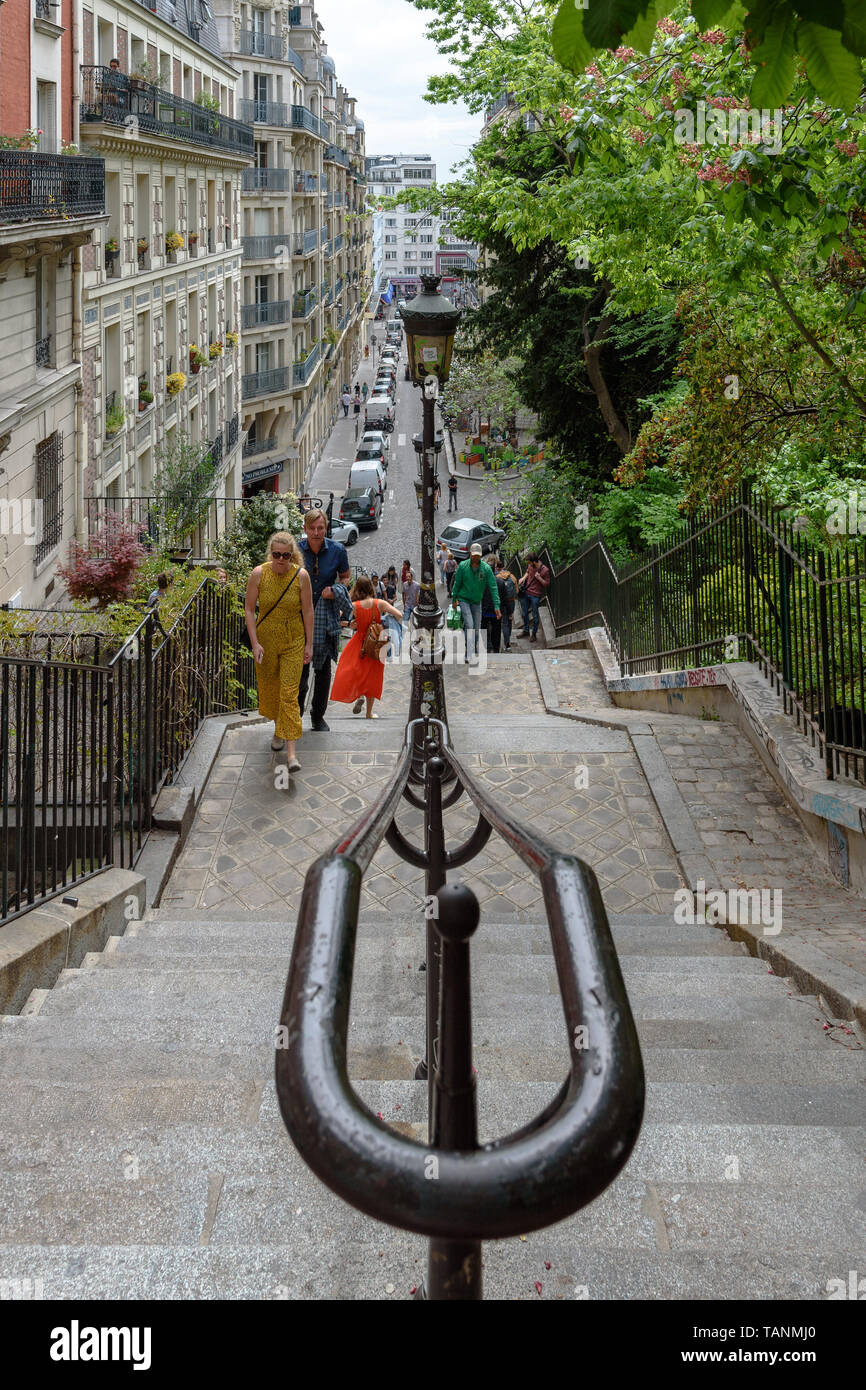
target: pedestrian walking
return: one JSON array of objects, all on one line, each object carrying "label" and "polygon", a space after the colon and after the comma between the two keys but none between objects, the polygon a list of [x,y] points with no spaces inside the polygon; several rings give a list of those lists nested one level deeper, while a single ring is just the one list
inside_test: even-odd
[{"label": "pedestrian walking", "polygon": [[527,570],[518,583],[518,589],[523,619],[523,630],[516,636],[521,637],[529,636],[529,642],[537,642],[537,634],[539,623],[539,610],[540,602],[550,584],[550,573],[548,568],[542,564],[537,554],[531,551],[527,557]]},{"label": "pedestrian walking", "polygon": [[444,565],[447,553],[447,549],[442,541],[437,541],[437,550],[436,561],[440,575],[440,581],[444,586],[445,580]]},{"label": "pedestrian walking", "polygon": [[472,664],[477,663],[478,637],[481,622],[482,603],[485,588],[489,589],[493,610],[496,618],[500,618],[499,598],[492,570],[482,559],[482,548],[477,542],[470,547],[469,559],[462,562],[457,568],[451,592],[452,606],[459,606],[462,614],[466,645],[465,662]]},{"label": "pedestrian walking", "polygon": [[510,648],[513,619],[517,596],[517,581],[514,575],[507,571],[497,557],[493,565],[494,573],[500,596],[502,642],[504,651],[508,652]]},{"label": "pedestrian walking", "polygon": [[[501,640],[501,604],[498,587],[495,583],[492,591],[487,585],[482,593],[481,624],[485,632],[486,640],[486,649],[489,654],[498,654]],[[490,566],[495,578],[495,566],[497,562],[493,560]],[[499,613],[496,612],[495,602],[499,604]]]},{"label": "pedestrian walking", "polygon": [[348,416],[349,409],[352,402],[352,398],[349,392],[348,388],[345,388],[342,397],[342,402],[344,410],[344,419]]},{"label": "pedestrian walking", "polygon": [[408,580],[402,586],[403,602],[403,621],[407,626],[411,625],[411,616],[420,596],[420,586],[414,577],[414,573],[410,568]]},{"label": "pedestrian walking", "polygon": [[398,581],[395,567],[391,565],[384,580],[385,597],[388,602],[395,603],[398,587]]},{"label": "pedestrian walking", "polygon": [[362,397],[365,404],[369,393],[369,387],[366,381],[362,386]]},{"label": "pedestrian walking", "polygon": [[353,703],[353,713],[359,713],[366,701],[366,719],[376,718],[373,709],[374,700],[381,699],[384,679],[383,644],[377,657],[363,653],[364,641],[373,623],[383,626],[383,619],[388,615],[399,619],[398,610],[383,600],[376,599],[371,579],[366,576],[358,576],[351,595],[356,627],[355,633],[341,654],[334,680],[331,698],[338,703]]},{"label": "pedestrian walking", "polygon": [[360,414],[362,400],[360,390],[356,389],[356,393],[353,400],[354,416],[358,417]]},{"label": "pedestrian walking", "polygon": [[313,654],[313,607],[311,583],[295,539],[287,532],[276,532],[270,537],[266,562],[254,568],[248,581],[245,598],[245,620],[256,668],[259,713],[276,725],[270,747],[275,751],[286,749],[289,772],[301,769],[296,754],[296,742],[303,734],[299,706],[299,685]]},{"label": "pedestrian walking", "polygon": [[448,496],[449,500],[448,509],[449,514],[452,510],[457,511],[457,486],[458,486],[456,474],[450,473],[448,481]]},{"label": "pedestrian walking", "polygon": [[450,550],[446,550],[446,557],[443,566],[446,587],[449,596],[451,596],[455,573],[458,567],[458,563]]},{"label": "pedestrian walking", "polygon": [[344,546],[327,538],[327,517],[320,508],[313,508],[304,515],[304,537],[300,542],[300,549],[311,584],[314,619],[312,661],[304,667],[299,690],[299,704],[302,715],[305,707],[311,669],[313,673],[313,690],[311,706],[312,729],[316,731],[329,731],[324,717],[328,702],[331,680],[332,663],[338,659],[342,615],[351,619],[352,611],[346,586],[352,575]]}]

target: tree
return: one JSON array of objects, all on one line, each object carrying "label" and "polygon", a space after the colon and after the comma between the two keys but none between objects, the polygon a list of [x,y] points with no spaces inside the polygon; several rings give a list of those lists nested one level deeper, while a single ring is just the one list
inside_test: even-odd
[{"label": "tree", "polygon": [[163,443],[158,451],[153,489],[154,493],[153,512],[160,542],[163,547],[180,546],[206,522],[210,509],[217,464],[211,445],[205,441],[195,442],[186,434],[182,433]]},{"label": "tree", "polygon": [[245,583],[252,569],[264,561],[270,536],[281,530],[296,536],[302,531],[302,517],[294,498],[287,494],[259,493],[236,511],[229,525],[214,546],[215,557],[233,579]]}]

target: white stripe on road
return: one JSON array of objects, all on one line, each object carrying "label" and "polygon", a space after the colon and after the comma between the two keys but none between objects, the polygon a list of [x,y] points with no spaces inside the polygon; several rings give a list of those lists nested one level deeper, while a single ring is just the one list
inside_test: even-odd
[{"label": "white stripe on road", "polygon": [[402,433],[398,435],[398,446],[403,447],[406,443],[406,433]]},{"label": "white stripe on road", "polygon": [[389,501],[393,502],[394,498],[394,489],[389,490]]}]

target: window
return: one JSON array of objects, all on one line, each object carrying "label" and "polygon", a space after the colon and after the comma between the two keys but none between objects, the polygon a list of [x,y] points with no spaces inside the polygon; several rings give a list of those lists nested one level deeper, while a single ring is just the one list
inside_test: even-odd
[{"label": "window", "polygon": [[397,251],[386,251],[384,254],[384,259],[387,261],[393,261],[397,259]]},{"label": "window", "polygon": [[433,260],[433,251],[421,251],[420,256],[420,260]]},{"label": "window", "polygon": [[56,84],[49,82],[37,81],[37,124],[42,133],[39,137],[38,148],[40,152],[57,153]]},{"label": "window", "polygon": [[62,534],[63,512],[63,447],[62,434],[57,431],[36,446],[36,497],[41,503],[42,521],[41,536],[35,550],[34,560],[37,565],[54,549],[60,544]]},{"label": "window", "polygon": [[420,242],[422,243],[431,244],[433,241],[433,234],[422,234],[420,237]]},{"label": "window", "polygon": [[404,228],[414,227],[416,224],[416,218],[412,217],[405,217],[404,220]]},{"label": "window", "polygon": [[384,225],[387,227],[397,227],[397,218],[386,218],[384,221]]},{"label": "window", "polygon": [[407,235],[405,238],[406,243],[412,245],[416,244],[417,240],[416,236],[412,235]]},{"label": "window", "polygon": [[420,219],[417,226],[424,227],[428,227],[432,226],[432,219],[429,217],[425,217],[427,218]]},{"label": "window", "polygon": [[395,234],[391,235],[386,234],[384,237],[385,244],[396,244],[397,240],[397,236]]}]

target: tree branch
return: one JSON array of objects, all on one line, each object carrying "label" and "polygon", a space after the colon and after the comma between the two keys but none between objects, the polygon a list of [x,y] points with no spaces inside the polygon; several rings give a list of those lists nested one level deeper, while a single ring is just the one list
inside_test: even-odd
[{"label": "tree branch", "polygon": [[780,303],[793,324],[804,340],[813,350],[836,378],[845,386],[862,415],[866,416],[866,400],[857,390],[847,374],[833,359],[802,320],[785,295],[780,283],[772,272],[767,272],[767,280],[773,289]]}]

